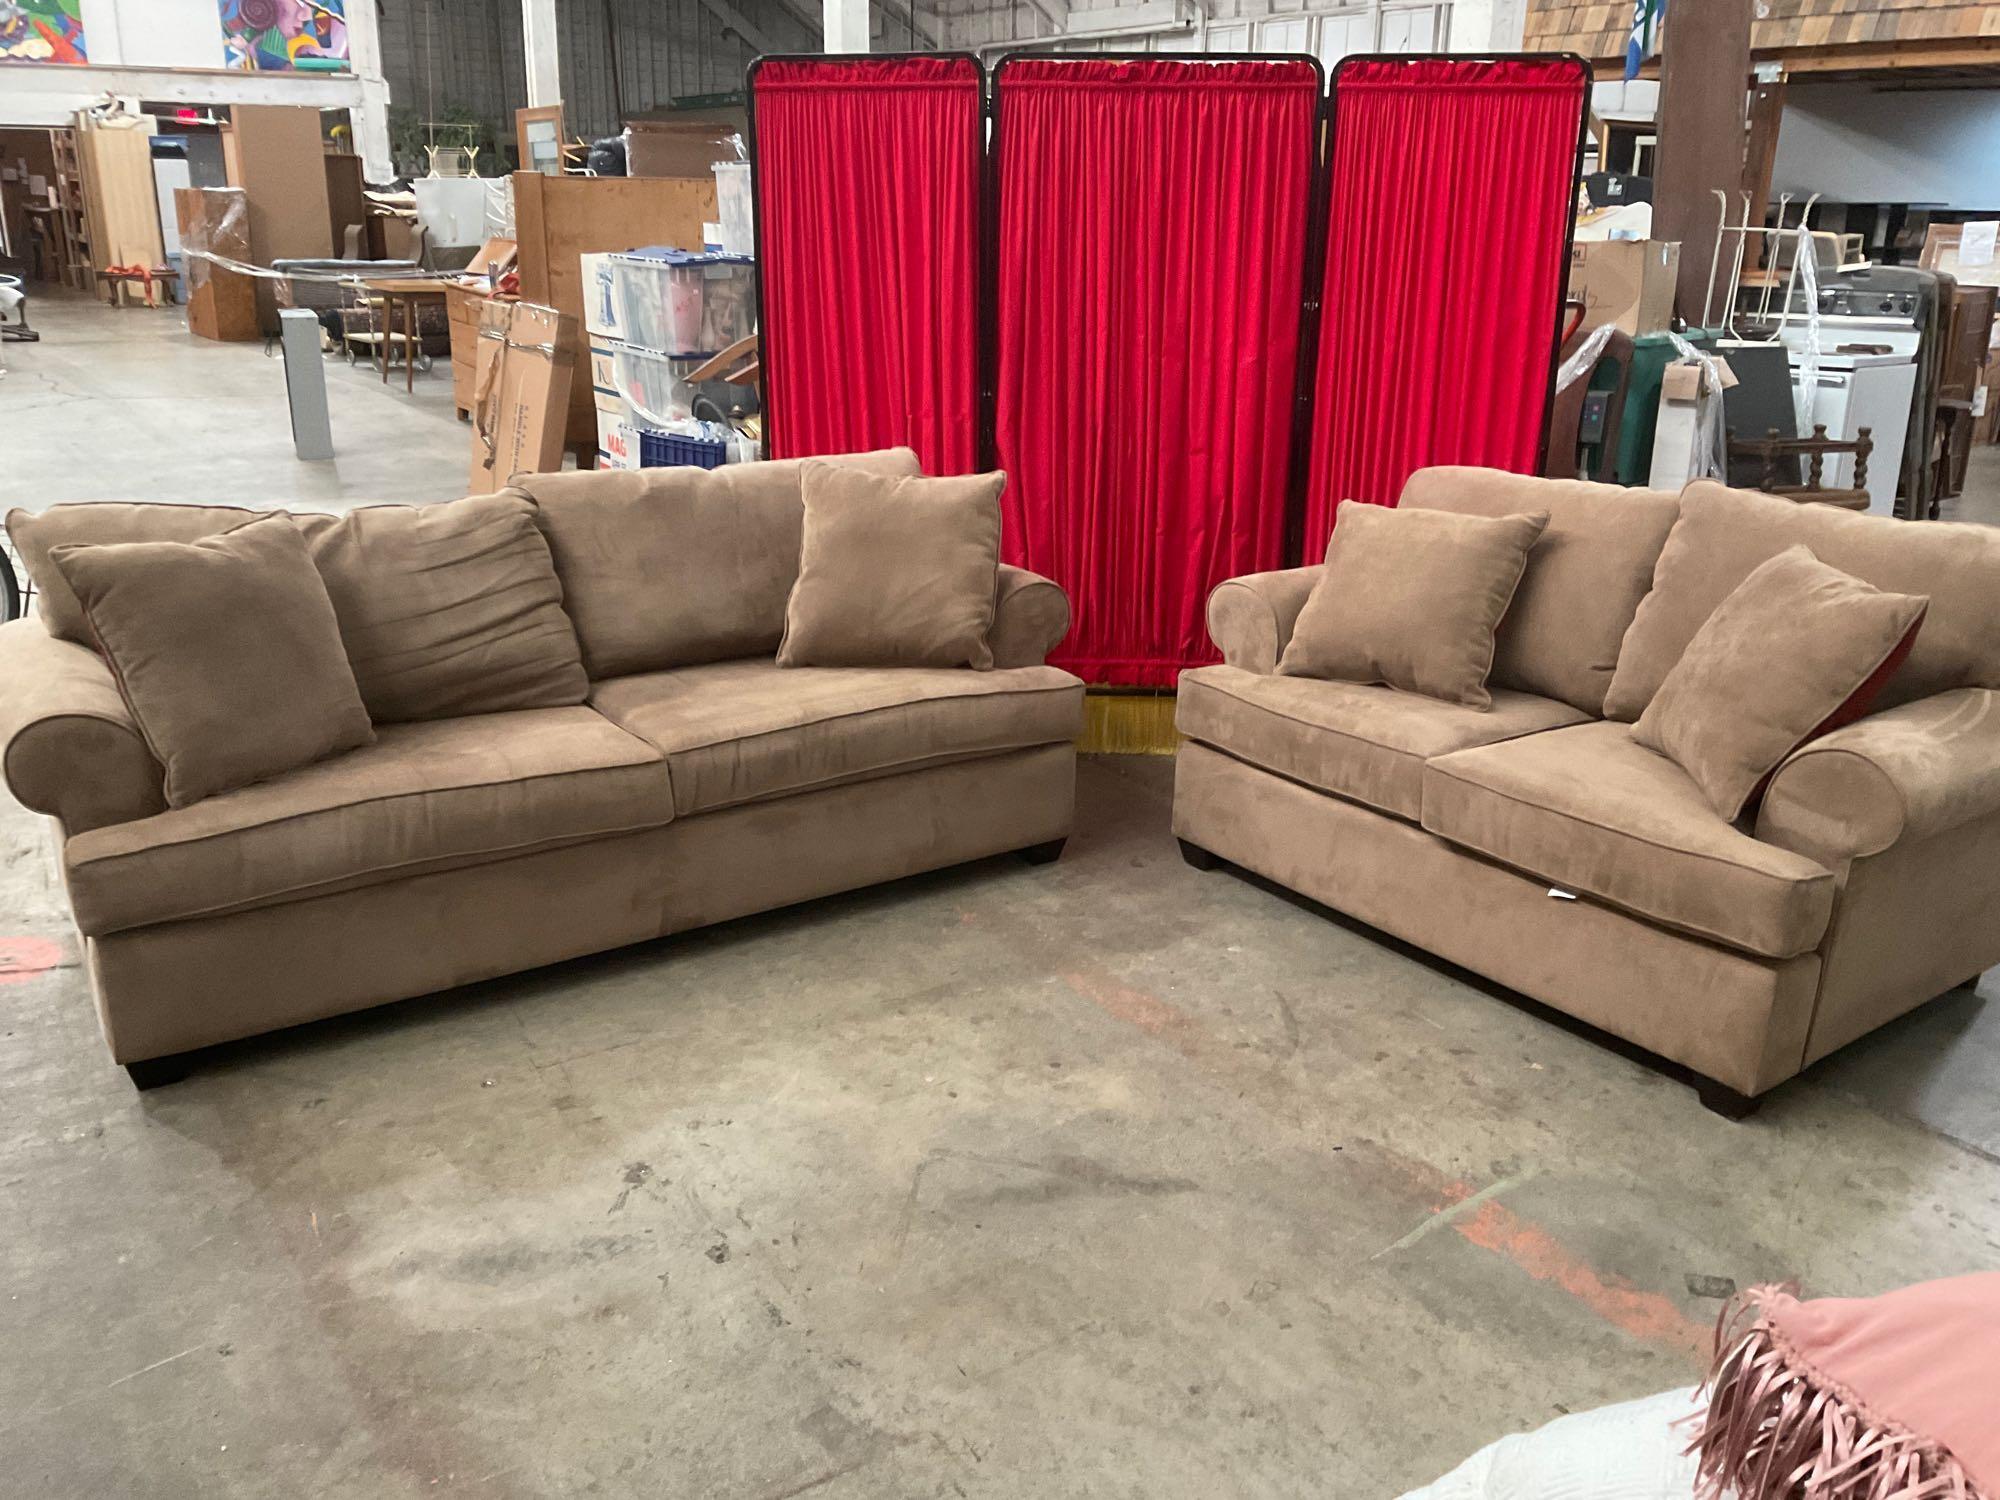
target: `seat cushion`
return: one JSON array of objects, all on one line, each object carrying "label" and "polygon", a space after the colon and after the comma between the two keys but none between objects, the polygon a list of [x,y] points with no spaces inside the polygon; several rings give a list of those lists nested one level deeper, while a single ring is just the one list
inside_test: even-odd
[{"label": "seat cushion", "polygon": [[1386,687],[1259,674],[1227,665],[1187,670],[1180,679],[1176,725],[1182,733],[1244,761],[1309,786],[1415,822],[1421,813],[1424,762],[1432,757],[1583,721],[1587,716],[1555,700],[1497,689],[1487,711]]},{"label": "seat cushion", "polygon": [[1549,480],[1483,468],[1440,466],[1417,470],[1406,483],[1398,505],[1494,517],[1543,510],[1550,520],[1529,555],[1521,582],[1498,629],[1490,684],[1559,699],[1594,715],[1601,714],[1626,631],[1652,583],[1655,566],[1680,509],[1677,494],[1575,480]]},{"label": "seat cushion", "polygon": [[1743,834],[1713,810],[1694,781],[1670,760],[1633,742],[1630,725],[1600,721],[1443,756],[1425,766],[1422,825],[1435,834],[1575,893],[1763,957],[1788,958],[1814,949],[1828,926],[1835,878],[1816,862]]},{"label": "seat cushion", "polygon": [[2000,687],[2000,528],[1974,523],[1907,522],[1727,488],[1712,481],[1695,481],[1682,494],[1681,514],[1661,554],[1653,584],[1624,639],[1603,714],[1608,718],[1636,721],[1707,619],[1753,570],[1792,546],[1803,544],[1824,564],[1882,590],[1929,597],[1927,615],[1909,656],[1877,700],[1883,709],[1963,687]]},{"label": "seat cushion", "polygon": [[669,778],[658,752],[585,706],[382,726],[373,745],[196,805],[75,835],[64,849],[67,878],[78,927],[87,937],[170,920],[265,905],[664,824],[674,816]]},{"label": "seat cushion", "polygon": [[592,707],[663,753],[671,770],[677,814],[686,815],[952,760],[1071,740],[1082,730],[1082,684],[1060,669],[1044,666],[985,672],[937,668],[779,668],[773,659],[759,657],[609,680],[593,686]]}]

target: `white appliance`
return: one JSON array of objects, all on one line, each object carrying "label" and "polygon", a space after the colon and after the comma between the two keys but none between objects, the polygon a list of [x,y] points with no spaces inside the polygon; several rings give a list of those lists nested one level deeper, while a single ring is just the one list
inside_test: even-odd
[{"label": "white appliance", "polygon": [[[1862,427],[1870,428],[1873,446],[1868,462],[1869,514],[1893,515],[1917,376],[1916,358],[1921,334],[1907,318],[1822,318],[1818,366],[1810,414],[1800,435],[1810,435],[1812,425],[1824,423],[1829,437],[1852,442]],[[1822,483],[1831,489],[1852,487],[1853,456],[1844,454],[1828,459]],[[1793,324],[1781,331],[1781,338],[1792,348],[1791,367],[1795,393],[1802,378],[1799,350],[1805,342],[1805,328]],[[1887,345],[1888,353],[1847,353],[1837,352],[1842,344]]]}]

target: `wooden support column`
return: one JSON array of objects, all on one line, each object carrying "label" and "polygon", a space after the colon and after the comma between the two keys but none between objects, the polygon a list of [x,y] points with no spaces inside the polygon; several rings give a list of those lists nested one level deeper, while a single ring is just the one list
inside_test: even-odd
[{"label": "wooden support column", "polygon": [[1749,111],[1749,131],[1745,157],[1743,190],[1749,194],[1749,222],[1754,225],[1761,222],[1768,209],[1785,99],[1786,84],[1782,79],[1758,83],[1752,94]]},{"label": "wooden support column", "polygon": [[1718,218],[1714,189],[1736,196],[1743,185],[1746,107],[1749,84],[1752,6],[1745,0],[1674,0],[1667,8],[1662,37],[1662,78],[1658,116],[1658,143],[1654,187],[1654,237],[1681,242],[1677,311],[1691,321],[1699,319],[1709,279]]}]

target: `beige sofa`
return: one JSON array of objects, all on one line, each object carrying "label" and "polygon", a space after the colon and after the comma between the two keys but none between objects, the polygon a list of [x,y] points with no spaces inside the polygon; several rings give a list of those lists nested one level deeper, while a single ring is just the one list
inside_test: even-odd
[{"label": "beige sofa", "polygon": [[[1690,1069],[1710,1106],[1730,1114],[1823,1056],[2000,961],[2000,528],[1898,522],[1694,483],[1681,496],[1467,469],[1431,469],[1412,476],[1400,503],[1496,515],[1545,508],[1552,516],[1496,639],[1493,705],[1486,713],[1393,690],[1277,675],[1275,668],[1319,569],[1305,568],[1229,580],[1213,592],[1207,614],[1226,663],[1182,675],[1173,825],[1191,864],[1228,861]],[[1760,562],[1801,541],[1830,565],[1888,589],[1931,596],[1912,654],[1867,717],[1797,750],[1777,771],[1749,827],[1724,822],[1675,763],[1633,742],[1631,726],[1706,615]]]},{"label": "beige sofa", "polygon": [[[194,1049],[1008,851],[1053,860],[1071,828],[1082,684],[1042,660],[1068,629],[1068,601],[1047,579],[1003,567],[991,643],[997,669],[780,669],[773,661],[799,556],[801,509],[797,465],[753,465],[692,485],[687,470],[526,477],[592,684],[585,704],[378,725],[375,743],[271,780],[169,811],[160,774],[101,658],[26,619],[0,628],[0,766],[16,799],[59,823],[62,865],[108,1047],[142,1087],[180,1075]],[[201,535],[244,520],[242,511],[80,506],[88,539]],[[665,639],[696,664],[634,671]],[[308,534],[331,518],[299,518]]]}]

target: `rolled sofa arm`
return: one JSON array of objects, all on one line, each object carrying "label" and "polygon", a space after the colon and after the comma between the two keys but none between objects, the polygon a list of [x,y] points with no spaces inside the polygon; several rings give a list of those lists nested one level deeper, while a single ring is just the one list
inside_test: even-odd
[{"label": "rolled sofa arm", "polygon": [[105,663],[91,649],[51,637],[38,620],[27,619],[0,626],[0,776],[23,806],[56,817],[70,835],[164,811],[163,772],[143,740]]},{"label": "rolled sofa arm", "polygon": [[1320,565],[1246,575],[1223,581],[1209,595],[1206,610],[1209,633],[1228,665],[1263,675],[1274,673],[1300,613],[1322,573]]},{"label": "rolled sofa arm", "polygon": [[1046,578],[1022,568],[1002,564],[999,569],[998,602],[989,641],[996,669],[1040,665],[1068,633],[1070,622],[1069,602],[1063,588]]},{"label": "rolled sofa arm", "polygon": [[1983,815],[2000,812],[2000,692],[1971,687],[1942,693],[1869,716],[1811,742],[1779,766],[1765,795],[1756,826],[1756,837],[1830,865],[1882,852],[1898,842],[1935,836]]}]

